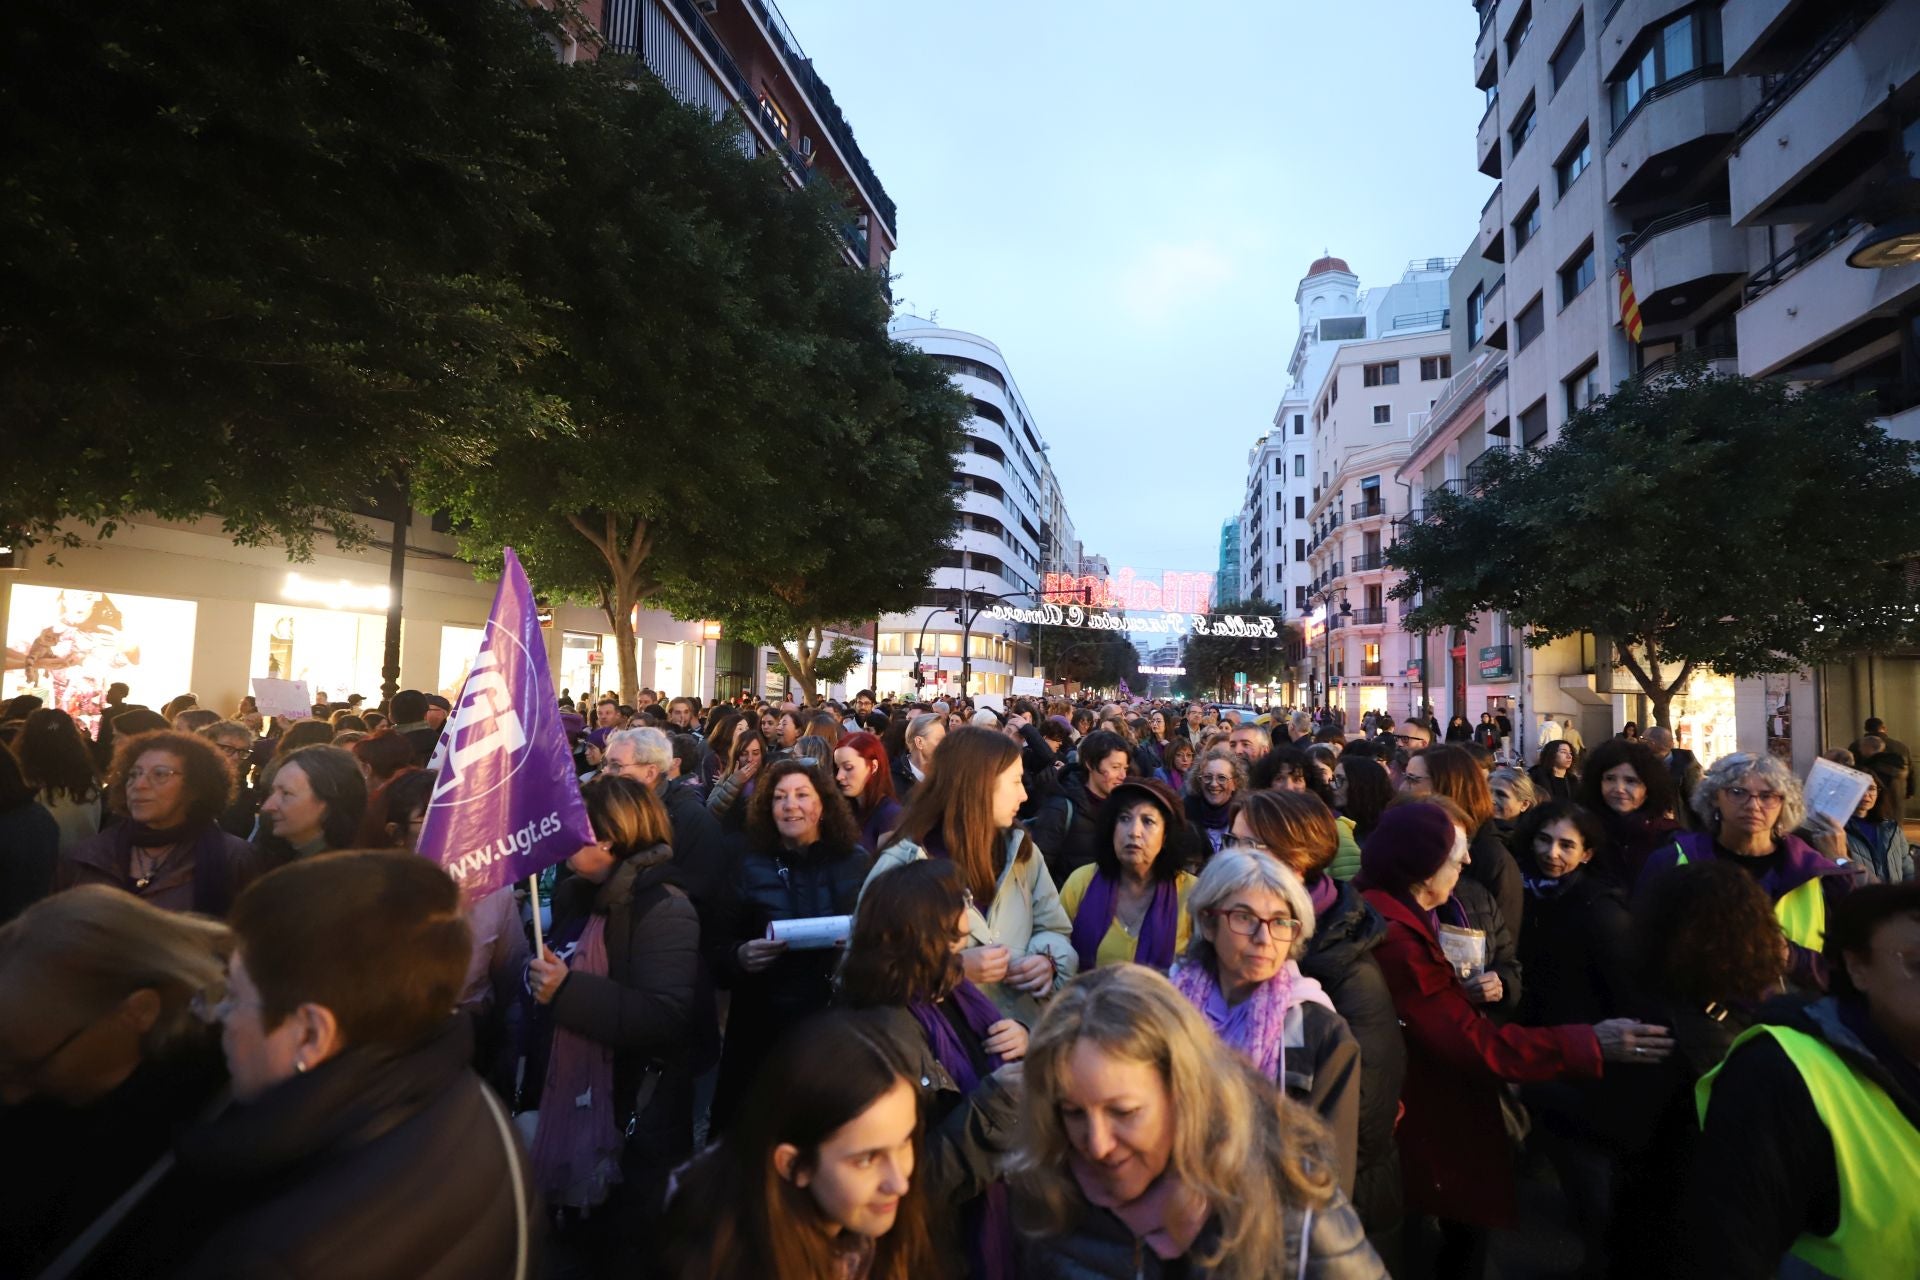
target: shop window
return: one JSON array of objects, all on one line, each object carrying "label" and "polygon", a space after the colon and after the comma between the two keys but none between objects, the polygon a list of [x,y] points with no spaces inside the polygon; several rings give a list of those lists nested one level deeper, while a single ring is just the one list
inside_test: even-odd
[{"label": "shop window", "polygon": [[[49,707],[68,712],[88,735],[96,735],[107,688],[117,681],[129,685],[129,701],[157,708],[191,687],[197,608],[193,601],[15,582],[9,589],[5,640],[9,657],[0,676],[0,695],[9,698],[32,692]],[[262,668],[250,674],[270,674]]]}]

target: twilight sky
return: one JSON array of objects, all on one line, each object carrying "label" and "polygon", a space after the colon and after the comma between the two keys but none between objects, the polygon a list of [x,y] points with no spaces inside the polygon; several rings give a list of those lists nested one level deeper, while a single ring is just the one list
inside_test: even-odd
[{"label": "twilight sky", "polygon": [[1475,17],[1467,0],[1223,0],[1189,8],[1128,0],[780,0],[782,12],[836,98],[900,213],[896,293],[902,308],[987,337],[1003,350],[1045,441],[1086,550],[1141,569],[1213,570],[1221,520],[1238,509],[1249,445],[1271,422],[1297,326],[1292,292],[1307,265],[1325,249],[1347,260],[1367,287],[1396,281],[1410,259],[1463,253],[1492,182],[1475,172],[1474,139],[1484,100],[1471,83]]}]

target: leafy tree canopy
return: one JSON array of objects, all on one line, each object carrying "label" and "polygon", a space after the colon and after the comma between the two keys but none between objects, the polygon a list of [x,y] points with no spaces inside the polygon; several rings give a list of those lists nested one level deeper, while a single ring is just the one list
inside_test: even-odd
[{"label": "leafy tree canopy", "polygon": [[[1184,642],[1182,664],[1188,671],[1181,684],[1198,692],[1223,692],[1234,687],[1233,675],[1244,670],[1250,686],[1282,682],[1291,666],[1289,657],[1299,632],[1291,622],[1281,622],[1275,638],[1189,635]],[[1263,600],[1215,603],[1215,613],[1260,616],[1273,607]]]},{"label": "leafy tree canopy", "polygon": [[1504,610],[1535,646],[1585,631],[1611,639],[1664,725],[1672,696],[1698,666],[1744,677],[1920,640],[1920,596],[1901,566],[1920,546],[1912,515],[1920,506],[1920,447],[1888,437],[1863,402],[1821,394],[1799,395],[1776,383],[1712,376],[1697,364],[1654,380],[1631,381],[1568,421],[1558,442],[1542,450],[1490,454],[1477,494],[1430,493],[1425,522],[1408,529],[1389,553],[1389,563],[1408,574],[1391,595],[1420,602],[1407,622],[1410,631],[1468,624],[1476,613]]}]

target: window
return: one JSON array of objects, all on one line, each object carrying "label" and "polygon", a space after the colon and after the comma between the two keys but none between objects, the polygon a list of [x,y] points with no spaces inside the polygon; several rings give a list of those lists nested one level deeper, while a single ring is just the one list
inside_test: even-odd
[{"label": "window", "polygon": [[1387,424],[1391,422],[1391,405],[1374,405],[1372,409],[1372,420],[1375,425]]},{"label": "window", "polygon": [[1558,274],[1561,294],[1561,306],[1564,307],[1594,282],[1596,270],[1593,242],[1589,240],[1573,258],[1561,268]]},{"label": "window", "polygon": [[1363,371],[1363,382],[1366,387],[1373,387],[1387,385],[1396,385],[1400,382],[1398,361],[1364,365]]},{"label": "window", "polygon": [[1627,73],[1609,83],[1612,128],[1618,132],[1650,93],[1660,86],[1697,71],[1718,72],[1721,59],[1721,35],[1719,9],[1704,7],[1681,14],[1643,31],[1625,62]]},{"label": "window", "polygon": [[1444,379],[1451,377],[1451,365],[1450,356],[1444,355],[1432,357],[1422,357],[1420,361],[1420,376],[1422,381],[1428,381]]},{"label": "window", "polygon": [[1470,346],[1479,344],[1483,336],[1484,308],[1486,293],[1484,285],[1476,285],[1471,292],[1467,301],[1468,340]]},{"label": "window", "polygon": [[1365,643],[1363,647],[1363,665],[1362,672],[1363,676],[1375,677],[1381,675],[1381,666],[1380,645],[1376,643]]},{"label": "window", "polygon": [[1294,458],[1294,468],[1293,473],[1295,477],[1304,477],[1306,474],[1306,459],[1304,454],[1297,454]]},{"label": "window", "polygon": [[1283,464],[1283,459],[1277,455],[1274,460],[1274,476],[1280,476],[1284,475]]},{"label": "window", "polygon": [[1558,89],[1568,78],[1584,52],[1584,12],[1577,12],[1569,30],[1550,60],[1550,82],[1554,90]]},{"label": "window", "polygon": [[1537,192],[1529,199],[1511,224],[1513,239],[1513,250],[1516,254],[1526,246],[1539,231],[1541,226],[1540,205]]},{"label": "window", "polygon": [[1589,360],[1583,368],[1564,381],[1566,413],[1570,418],[1590,405],[1600,394],[1597,357]]},{"label": "window", "polygon": [[1534,130],[1537,120],[1534,96],[1530,95],[1517,114],[1508,129],[1509,143],[1509,158],[1517,156],[1526,141]]},{"label": "window", "polygon": [[1296,495],[1294,499],[1294,518],[1305,518],[1305,500],[1303,495]]},{"label": "window", "polygon": [[1532,11],[1530,3],[1523,3],[1513,21],[1509,26],[1505,38],[1507,60],[1510,64],[1530,33],[1532,22]]},{"label": "window", "polygon": [[1296,414],[1293,419],[1294,433],[1297,437],[1304,434],[1304,414]]},{"label": "window", "polygon": [[1544,398],[1522,412],[1519,419],[1524,447],[1530,448],[1536,447],[1544,442],[1547,432],[1547,414],[1546,403]]},{"label": "window", "polygon": [[1329,404],[1337,404],[1339,383],[1336,375],[1331,384],[1330,393]]},{"label": "window", "polygon": [[1306,558],[1306,540],[1303,538],[1296,538],[1294,545],[1294,560],[1297,562],[1304,562]]},{"label": "window", "polygon": [[1564,197],[1573,184],[1587,168],[1590,162],[1590,147],[1588,130],[1584,123],[1573,140],[1555,163],[1556,188],[1558,195]]},{"label": "window", "polygon": [[1536,295],[1534,299],[1521,311],[1514,318],[1515,332],[1516,352],[1524,349],[1541,336],[1544,328],[1543,309],[1540,296]]}]

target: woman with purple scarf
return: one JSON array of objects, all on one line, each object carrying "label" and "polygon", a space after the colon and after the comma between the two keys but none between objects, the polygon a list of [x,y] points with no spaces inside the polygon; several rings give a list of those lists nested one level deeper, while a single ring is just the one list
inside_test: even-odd
[{"label": "woman with purple scarf", "polygon": [[876,877],[862,895],[841,977],[842,1003],[868,1012],[873,1030],[919,1082],[926,1125],[925,1172],[940,1255],[957,1258],[964,1243],[968,1274],[978,1280],[1002,1280],[1013,1276],[1014,1240],[1000,1162],[1014,1139],[1018,1104],[1017,1069],[1003,1073],[999,1068],[1024,1056],[1029,1035],[965,977],[959,954],[970,944],[967,889],[956,865],[947,859],[925,859],[896,867]]},{"label": "woman with purple scarf", "polygon": [[1352,1190],[1357,1164],[1361,1066],[1359,1045],[1319,981],[1301,974],[1298,962],[1315,930],[1316,911],[1301,878],[1270,853],[1231,846],[1212,858],[1187,897],[1193,937],[1170,976],[1176,989],[1192,1004],[1227,1045],[1237,1050],[1290,1097],[1316,1110],[1333,1134],[1342,1191]]},{"label": "woman with purple scarf", "polygon": [[1074,923],[1070,936],[1083,973],[1101,964],[1136,962],[1165,972],[1188,944],[1189,925],[1186,903],[1195,878],[1181,869],[1187,859],[1189,834],[1179,801],[1163,782],[1131,777],[1112,789],[1097,816],[1096,861],[1071,873],[1062,887],[1059,898]]}]

